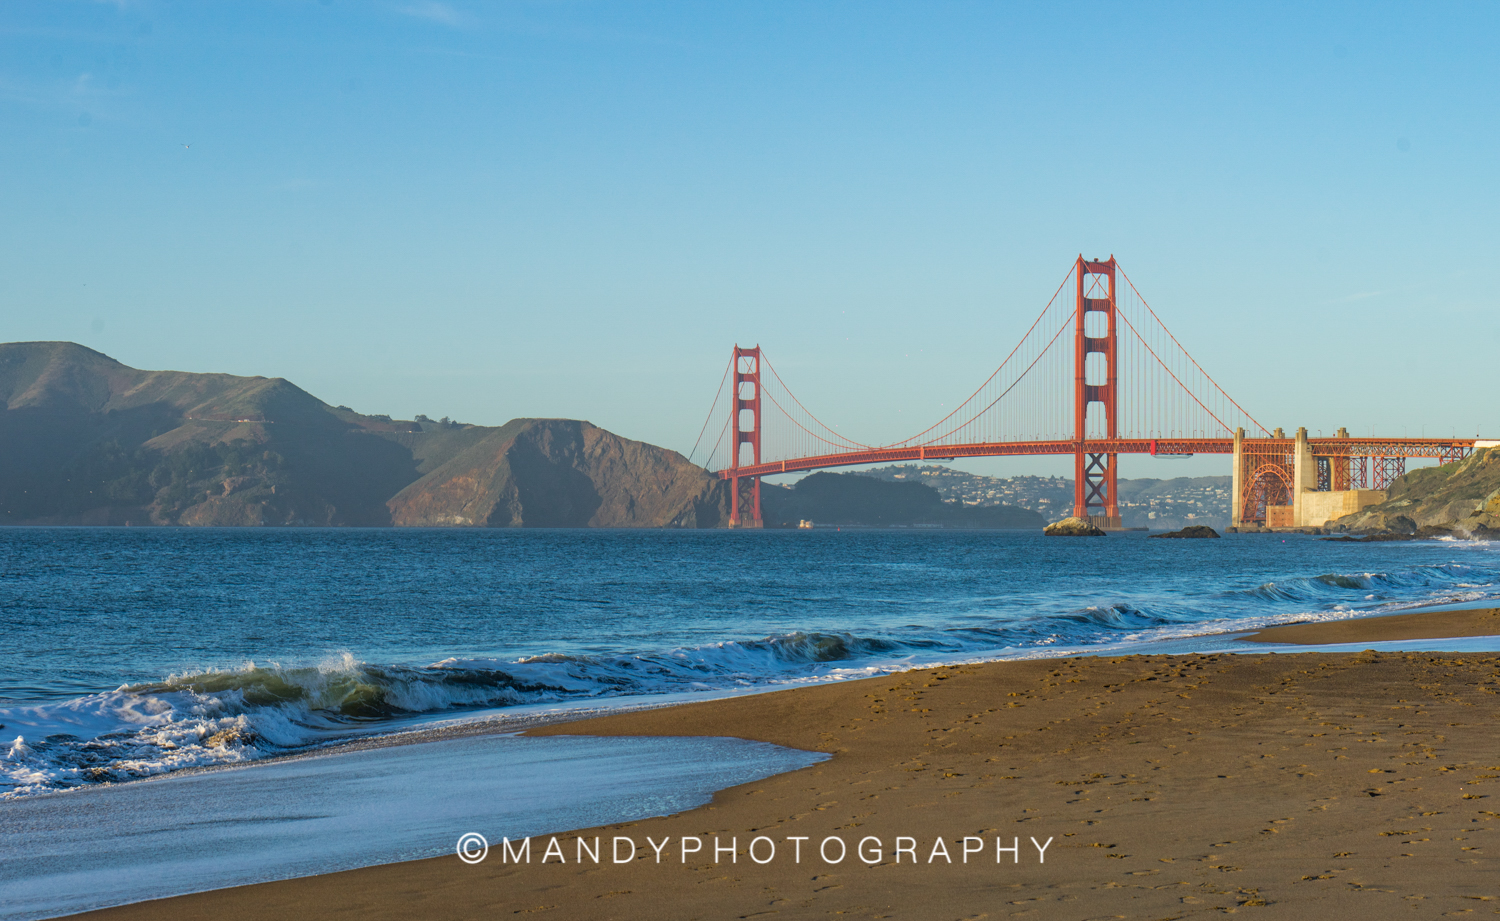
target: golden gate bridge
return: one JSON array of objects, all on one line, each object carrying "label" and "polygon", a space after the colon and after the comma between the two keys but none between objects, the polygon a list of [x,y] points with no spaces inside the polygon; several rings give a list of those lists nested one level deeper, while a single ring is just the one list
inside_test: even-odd
[{"label": "golden gate bridge", "polygon": [[690,459],[704,449],[706,467],[731,484],[730,527],[762,527],[760,478],[767,475],[853,465],[998,456],[1046,455],[1073,456],[1074,514],[1109,530],[1122,527],[1117,492],[1119,455],[1184,456],[1207,453],[1233,455],[1231,526],[1304,527],[1317,525],[1383,499],[1388,484],[1404,472],[1407,458],[1435,458],[1440,464],[1460,460],[1474,450],[1476,438],[1352,438],[1345,429],[1330,438],[1309,438],[1305,428],[1288,437],[1280,428],[1269,430],[1224,391],[1167,328],[1114,258],[1087,260],[1080,255],[1024,336],[988,378],[956,408],[925,429],[900,441],[876,446],[849,438],[808,410],[777,373],[761,347],[735,347]]}]

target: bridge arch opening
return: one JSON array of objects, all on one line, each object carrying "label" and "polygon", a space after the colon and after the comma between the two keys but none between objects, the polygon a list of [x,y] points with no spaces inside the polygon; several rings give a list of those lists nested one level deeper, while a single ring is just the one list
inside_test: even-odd
[{"label": "bridge arch opening", "polygon": [[1292,478],[1283,464],[1263,464],[1250,475],[1248,487],[1245,491],[1240,517],[1243,522],[1257,521],[1263,523],[1267,520],[1267,506],[1280,506],[1292,504]]}]

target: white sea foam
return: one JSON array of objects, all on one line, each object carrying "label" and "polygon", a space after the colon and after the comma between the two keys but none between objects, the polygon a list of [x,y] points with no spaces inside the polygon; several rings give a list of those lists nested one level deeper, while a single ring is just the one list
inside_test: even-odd
[{"label": "white sea foam", "polygon": [[458,836],[476,831],[494,842],[639,819],[697,807],[722,788],[817,763],[829,756],[734,739],[700,738],[517,738],[494,735],[291,759],[242,770],[216,771],[4,803],[6,833],[0,837],[0,862],[7,870],[0,920],[25,921],[177,894],[453,853]]},{"label": "white sea foam", "polygon": [[[1281,623],[1326,621],[1445,603],[1482,603],[1498,593],[1487,572],[1457,562],[1392,572],[1353,572],[1288,579],[1223,593],[1202,604],[1182,597],[1169,601],[1088,605],[1069,613],[970,621],[947,627],[913,627],[873,637],[849,632],[800,632],[657,651],[590,655],[547,653],[513,659],[454,656],[424,666],[369,664],[343,652],[307,665],[247,662],[238,667],[173,674],[164,680],[66,700],[0,709],[0,799],[140,778],[192,767],[239,763],[405,728],[415,719],[451,719],[541,705],[583,707],[678,694],[714,694],[865,677],[910,668],[960,662],[1081,654],[1248,648],[1223,637]],[[1214,611],[1246,611],[1228,618]]]}]

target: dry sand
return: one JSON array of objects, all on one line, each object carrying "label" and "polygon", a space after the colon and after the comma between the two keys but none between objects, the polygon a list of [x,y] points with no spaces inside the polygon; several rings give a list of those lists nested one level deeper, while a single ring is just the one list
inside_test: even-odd
[{"label": "dry sand", "polygon": [[[497,841],[486,863],[468,867],[452,856],[188,896],[93,913],[109,919],[442,919],[511,917],[664,919],[764,917],[1031,918],[1184,918],[1238,911],[1269,918],[1428,918],[1500,914],[1500,882],[1492,837],[1500,811],[1500,658],[1492,654],[1299,654],[1054,659],[943,668],[576,722],[541,730],[551,734],[733,735],[834,754],[829,762],[721,792],[710,805],[684,814],[559,836],[568,862],[538,864],[546,841],[534,839],[532,864],[501,863]],[[608,847],[614,835],[632,836],[642,849],[629,865],[611,865]],[[603,837],[603,864],[576,864],[575,836]],[[852,849],[842,863],[826,866],[814,850],[827,836],[840,836]],[[777,842],[777,857],[764,867],[748,860],[746,845],[761,834]],[[882,839],[883,860],[868,867],[851,851],[867,835]],[[916,837],[919,863],[891,861],[896,836]],[[995,838],[1021,841],[1020,863],[995,861]],[[705,853],[681,862],[678,841],[686,835],[705,839]],[[961,863],[964,836],[985,838],[985,852]],[[735,856],[711,857],[714,837],[739,844]],[[955,863],[926,862],[940,835]],[[807,836],[800,865],[791,860],[789,836]],[[672,837],[659,865],[645,843]],[[1030,839],[1052,842],[1040,863]]]}]

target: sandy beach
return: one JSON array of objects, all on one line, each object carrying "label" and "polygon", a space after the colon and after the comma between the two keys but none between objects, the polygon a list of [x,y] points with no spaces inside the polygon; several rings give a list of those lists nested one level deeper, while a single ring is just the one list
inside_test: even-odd
[{"label": "sandy beach", "polygon": [[[503,860],[498,839],[484,863],[470,866],[452,856],[193,895],[90,913],[108,919],[454,918],[507,917],[601,918],[868,917],[913,918],[1176,918],[1244,911],[1275,917],[1425,917],[1500,914],[1491,837],[1500,816],[1499,657],[1488,654],[1309,653],[1058,659],[959,666],[606,717],[539,729],[544,734],[736,736],[833,754],[828,762],[720,792],[710,805],[680,815],[556,835],[563,859],[541,863],[548,839],[532,839],[530,864]],[[1388,638],[1392,628],[1448,637],[1455,617],[1487,623],[1493,611],[1433,613],[1263,630],[1284,642],[1355,642]],[[632,838],[634,859],[611,860],[615,837]],[[602,859],[577,862],[579,837],[591,848],[597,835]]]},{"label": "sandy beach", "polygon": [[1247,635],[1242,639],[1253,642],[1313,645],[1395,641],[1434,638],[1453,638],[1500,635],[1500,608],[1476,608],[1472,609],[1435,611],[1361,618],[1350,620],[1278,626]]}]

